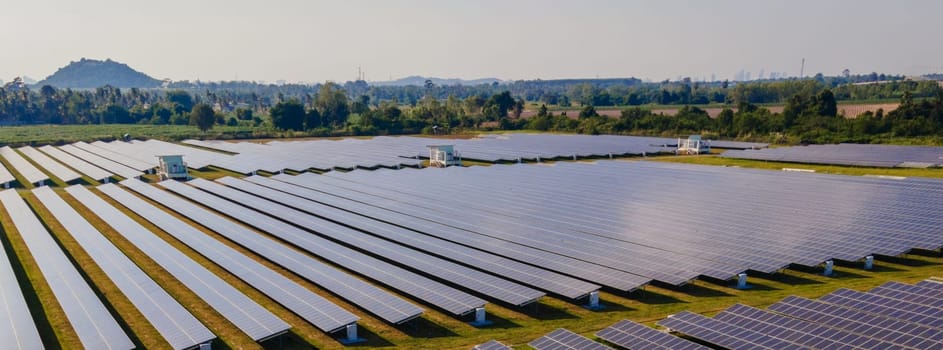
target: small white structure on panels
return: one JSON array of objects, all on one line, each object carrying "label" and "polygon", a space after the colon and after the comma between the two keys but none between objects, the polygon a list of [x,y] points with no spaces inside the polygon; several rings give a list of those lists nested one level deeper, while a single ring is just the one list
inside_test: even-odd
[{"label": "small white structure on panels", "polygon": [[693,154],[710,153],[710,145],[709,141],[703,140],[701,139],[701,135],[691,135],[685,140],[678,138],[678,147],[675,154]]},{"label": "small white structure on panels", "polygon": [[189,179],[187,167],[182,155],[160,155],[162,156],[157,156],[159,160],[158,171],[161,180],[174,179],[181,179],[185,180]]},{"label": "small white structure on panels", "polygon": [[429,167],[446,167],[456,165],[461,166],[461,157],[454,149],[454,145],[428,145],[430,150],[429,159]]}]

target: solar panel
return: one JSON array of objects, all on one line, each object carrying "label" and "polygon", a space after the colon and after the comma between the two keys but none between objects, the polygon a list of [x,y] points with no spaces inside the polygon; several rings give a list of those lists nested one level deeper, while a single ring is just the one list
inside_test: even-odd
[{"label": "solar panel", "polygon": [[86,349],[131,349],[135,346],[80,274],[42,224],[15,190],[0,191],[0,200],[31,253],[44,278],[82,344]]},{"label": "solar panel", "polygon": [[939,317],[943,312],[943,307],[933,307],[877,294],[859,292],[847,289],[839,289],[819,299],[821,301],[866,312],[903,320],[936,328],[943,328],[943,317]]},{"label": "solar panel", "polygon": [[[420,316],[422,309],[387,292],[330,267],[319,261],[261,235],[233,222],[211,213],[180,198],[138,181],[123,181],[123,185],[169,208],[176,210],[181,214],[272,261],[313,282],[387,321],[394,324],[406,322]],[[117,189],[109,186],[101,186],[102,191],[113,196]]]},{"label": "solar panel", "polygon": [[[335,222],[354,227],[384,239],[402,244],[450,259],[456,262],[470,265],[482,271],[486,271],[499,276],[520,282],[575,299],[585,296],[591,292],[599,289],[598,286],[525,264],[446,241],[423,235],[335,208],[300,198],[242,180],[230,177],[223,177],[216,181],[250,194],[302,210],[307,213]],[[200,187],[205,181],[190,181],[191,185]],[[287,212],[281,211],[277,215],[292,215]],[[242,201],[229,198],[238,202]]]},{"label": "solar panel", "polygon": [[[245,179],[250,182],[329,206],[338,208],[350,213],[407,228],[412,231],[458,244],[473,247],[508,258],[598,283],[617,290],[632,291],[646,284],[649,280],[639,276],[612,269],[525,246],[490,237],[472,234],[454,227],[426,220],[419,220],[415,217],[346,199],[332,196],[290,183],[259,176],[252,176]],[[552,290],[548,290],[568,296],[574,295]],[[272,178],[279,179],[286,175],[279,175]],[[574,289],[579,293],[580,288]]]},{"label": "solar panel", "polygon": [[943,347],[940,339],[943,339],[943,330],[935,330],[928,327],[864,312],[827,303],[793,296],[789,297],[770,306],[769,310],[811,322],[830,326],[846,330],[856,334],[902,346],[923,349]]},{"label": "solar panel", "polygon": [[150,258],[192,291],[221,315],[254,340],[259,341],[284,333],[290,326],[217,276],[185,255],[165,241],[160,238],[98,197],[88,193],[84,194],[74,190],[78,200],[97,215],[107,219],[106,223]]},{"label": "solar panel", "polygon": [[67,183],[77,180],[81,177],[78,173],[45,155],[45,154],[30,146],[25,146],[17,149],[31,159],[40,166],[49,172],[54,176]]},{"label": "solar panel", "polygon": [[831,164],[876,167],[898,167],[925,168],[943,165],[943,147],[863,144],[838,144],[836,145],[818,145],[782,147],[759,150],[725,152],[722,157],[733,158],[819,164]]},{"label": "solar panel", "polygon": [[16,349],[39,349],[43,347],[41,339],[34,323],[14,272],[2,241],[0,241],[0,302],[5,307],[0,308],[0,339],[4,339],[6,345]]},{"label": "solar panel", "polygon": [[582,336],[566,329],[560,328],[546,335],[532,341],[528,345],[536,350],[611,350],[611,348]]},{"label": "solar panel", "polygon": [[[81,246],[112,281],[147,320],[174,349],[188,349],[210,341],[216,337],[181,305],[175,300],[116,247],[63,200],[49,187],[41,187],[31,191]],[[72,195],[82,190],[89,194],[85,188],[80,186],[73,186],[66,189]]]},{"label": "solar panel", "polygon": [[511,348],[495,340],[490,340],[490,341],[474,346],[471,350],[511,350]]},{"label": "solar panel", "polygon": [[668,328],[672,331],[678,332],[724,348],[733,349],[767,349],[771,350],[792,349],[805,349],[795,344],[771,337],[765,334],[729,325],[688,311],[669,316],[656,324]]},{"label": "solar panel", "polygon": [[[357,272],[456,315],[463,315],[471,313],[485,304],[484,300],[378,259],[310,233],[260,213],[224,200],[175,181],[163,181],[160,185],[188,198],[282,239],[323,258],[332,261],[345,268]],[[322,232],[325,228],[320,227],[316,229]]]},{"label": "solar panel", "polygon": [[103,185],[98,188],[107,195],[225,269],[325,332],[334,332],[356,322],[359,318],[309,290],[256,261],[150,204],[113,185]]},{"label": "solar panel", "polygon": [[635,350],[708,350],[710,348],[650,327],[628,320],[622,320],[596,333],[596,336],[608,342],[624,348]]},{"label": "solar panel", "polygon": [[[537,301],[544,293],[522,285],[428,254],[340,225],[278,203],[202,179],[195,179],[188,182],[190,185],[286,221],[328,237],[348,243],[355,248],[359,248],[411,268],[415,271],[430,275],[488,296],[512,305],[521,306]],[[354,224],[363,227],[365,224]]]},{"label": "solar panel", "polygon": [[88,152],[135,170],[141,172],[145,172],[157,166],[155,164],[151,164],[117,152],[112,151],[103,147],[92,145],[81,141],[71,144],[74,146]]},{"label": "solar panel", "polygon": [[127,179],[132,179],[140,177],[143,173],[114,161],[82,149],[70,144],[58,147],[59,149],[85,161],[86,161],[117,175]]},{"label": "solar panel", "polygon": [[24,177],[30,184],[41,184],[49,180],[48,176],[33,165],[8,146],[0,147],[0,155],[8,161],[18,173]]},{"label": "solar panel", "polygon": [[54,158],[72,168],[94,180],[103,182],[110,178],[113,174],[94,165],[62,151],[55,147],[50,145],[39,147],[39,150],[53,158]]},{"label": "solar panel", "polygon": [[894,348],[895,345],[837,329],[821,324],[815,324],[743,305],[738,304],[722,312],[712,319],[733,326],[753,331],[786,341],[811,348],[834,349],[857,349]]}]

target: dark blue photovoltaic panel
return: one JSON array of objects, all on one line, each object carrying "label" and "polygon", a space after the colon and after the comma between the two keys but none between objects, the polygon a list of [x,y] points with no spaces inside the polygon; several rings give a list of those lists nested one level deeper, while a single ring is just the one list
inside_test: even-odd
[{"label": "dark blue photovoltaic panel", "polygon": [[792,349],[804,349],[805,347],[766,335],[759,332],[748,330],[721,322],[693,313],[685,311],[668,317],[656,324],[676,332],[700,339],[706,342],[730,349],[767,349],[771,350]]},{"label": "dark blue photovoltaic panel", "polygon": [[138,181],[124,181],[123,184],[136,192],[169,208],[176,210],[183,215],[239,244],[342,297],[388,322],[396,324],[402,323],[418,317],[422,313],[422,309],[404,300],[297,251],[248,229],[234,222],[212,213],[169,193]]},{"label": "dark blue photovoltaic panel", "polygon": [[537,350],[611,350],[611,348],[565,329],[561,328],[528,343],[529,346]]},{"label": "dark blue photovoltaic panel", "polygon": [[[333,332],[357,321],[358,317],[352,314],[267,267],[154,206],[113,185],[101,185],[99,190],[209,259],[320,329],[326,332]],[[86,202],[94,202],[90,197]]]},{"label": "dark blue photovoltaic panel", "polygon": [[511,348],[495,340],[491,340],[485,343],[479,344],[473,347],[472,350],[511,350]]},{"label": "dark blue photovoltaic panel", "polygon": [[647,326],[627,320],[623,320],[596,333],[596,336],[606,341],[627,349],[638,350],[709,350],[710,348]]},{"label": "dark blue photovoltaic panel", "polygon": [[866,312],[903,320],[936,328],[943,328],[943,308],[924,305],[877,294],[860,292],[847,289],[840,289],[819,299],[820,301],[855,309]]},{"label": "dark blue photovoltaic panel", "polygon": [[[346,268],[374,279],[431,304],[435,305],[455,315],[464,315],[474,312],[476,308],[483,307],[486,301],[469,294],[344,246],[263,214],[175,181],[163,181],[160,185],[176,193],[228,215],[249,225],[285,240],[316,255],[336,263]],[[315,231],[327,231],[328,227],[316,227]]]},{"label": "dark blue photovoltaic panel", "polygon": [[723,153],[721,157],[787,162],[821,164],[831,164],[876,167],[908,167],[925,168],[943,165],[943,147],[864,144],[838,144],[836,145],[816,145],[770,148],[759,150],[729,151]]},{"label": "dark blue photovoltaic panel", "polygon": [[[305,200],[295,196],[246,181],[230,177],[224,177],[215,181],[251,194],[260,197],[313,214],[319,217],[363,230],[375,236],[448,258],[456,262],[468,264],[477,269],[574,299],[583,297],[593,291],[598,290],[598,286],[532,266],[446,241],[413,232],[400,227],[391,225],[309,200]],[[190,184],[199,187],[203,181],[191,181]],[[285,212],[279,211],[278,215],[284,215],[292,209]]]},{"label": "dark blue photovoltaic panel", "polygon": [[[47,185],[33,190],[33,193],[81,246],[102,270],[146,319],[174,349],[188,349],[213,340],[216,336],[201,323],[122,252],[52,190]],[[74,197],[93,196],[85,187],[76,185],[65,189]],[[106,221],[112,218],[106,216],[99,216]]]},{"label": "dark blue photovoltaic panel", "polygon": [[134,345],[108,310],[53,238],[26,203],[15,190],[0,191],[0,201],[26,245],[54,296],[82,345],[87,349],[133,349]]}]

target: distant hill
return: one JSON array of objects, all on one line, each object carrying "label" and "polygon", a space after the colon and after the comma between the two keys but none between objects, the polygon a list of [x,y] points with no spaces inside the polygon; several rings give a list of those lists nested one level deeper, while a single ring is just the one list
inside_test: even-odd
[{"label": "distant hill", "polygon": [[484,84],[491,84],[495,82],[501,82],[501,80],[494,78],[486,78],[470,80],[467,80],[455,78],[440,78],[416,76],[411,76],[407,77],[389,81],[380,81],[370,82],[369,85],[380,86],[407,86],[411,85],[418,86],[424,86],[426,80],[430,80],[434,84],[438,86],[444,86],[461,85],[472,86]]},{"label": "distant hill", "polygon": [[103,61],[83,58],[77,62],[71,62],[40,82],[36,83],[37,86],[48,85],[60,88],[96,88],[108,85],[121,88],[155,88],[160,86],[161,81],[135,70],[124,64],[107,59]]}]

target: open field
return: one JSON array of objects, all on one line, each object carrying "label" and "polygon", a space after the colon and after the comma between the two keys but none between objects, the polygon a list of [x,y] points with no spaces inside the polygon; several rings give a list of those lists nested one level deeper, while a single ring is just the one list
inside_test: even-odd
[{"label": "open field", "polygon": [[126,133],[135,138],[145,137],[166,140],[176,140],[205,137],[212,138],[247,138],[272,137],[276,135],[273,131],[262,128],[222,126],[217,125],[204,135],[195,126],[181,125],[150,125],[128,124],[92,124],[88,125],[46,125],[12,126],[0,127],[0,142],[13,146],[22,145],[62,144],[80,141],[108,140],[119,139]]}]

